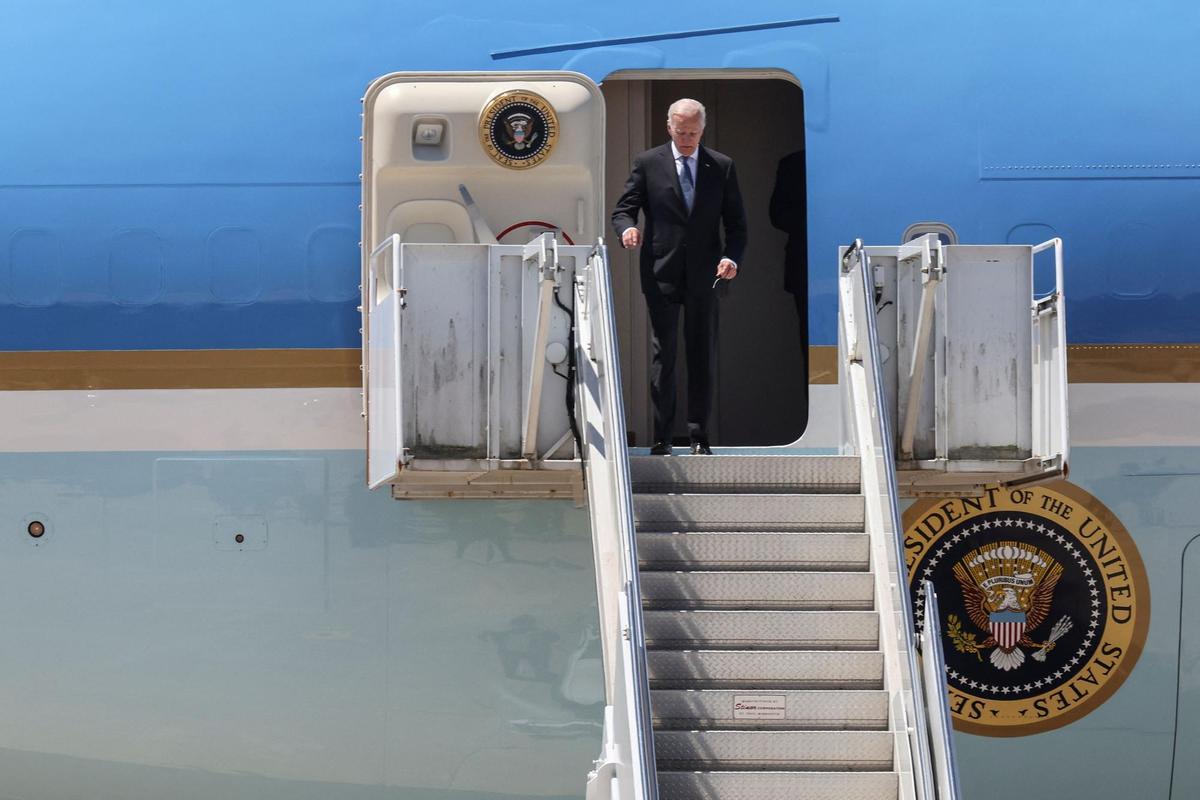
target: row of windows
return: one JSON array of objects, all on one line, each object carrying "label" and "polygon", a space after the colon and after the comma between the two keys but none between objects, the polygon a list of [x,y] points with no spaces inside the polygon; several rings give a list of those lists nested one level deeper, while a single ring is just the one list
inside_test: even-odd
[{"label": "row of windows", "polygon": [[[1164,289],[1167,260],[1150,252],[1153,247],[1161,248],[1166,240],[1156,228],[1148,223],[1129,221],[1118,225],[1106,236],[1104,257],[1098,277],[1102,279],[1109,295],[1123,299],[1148,299]],[[1010,228],[1004,243],[1035,245],[1060,236],[1055,227],[1042,223],[1023,223]],[[903,235],[903,242],[928,233],[936,233],[944,244],[958,244],[957,234],[949,224],[938,222],[921,222],[910,226]],[[1043,294],[1053,288],[1054,270],[1052,253],[1046,251],[1035,259],[1034,281],[1036,293]],[[1068,254],[1066,267],[1068,274],[1075,263]],[[1079,264],[1076,274],[1081,274],[1084,268]],[[1067,247],[1076,244],[1068,240]]]},{"label": "row of windows", "polygon": [[230,226],[216,229],[207,235],[199,261],[189,257],[186,268],[180,266],[179,249],[157,232],[141,229],[118,231],[88,255],[81,271],[67,262],[61,235],[52,230],[27,228],[12,233],[5,252],[7,264],[0,268],[0,297],[18,305],[40,307],[55,305],[66,295],[96,297],[124,305],[143,306],[169,300],[173,290],[191,296],[206,291],[215,302],[240,304],[256,302],[265,291],[283,290],[304,293],[315,302],[342,302],[357,298],[360,272],[357,229],[342,225],[316,227],[304,240],[303,264],[297,264],[294,257],[282,257],[269,251],[255,229]]},{"label": "row of windows", "polygon": [[[172,244],[154,231],[143,229],[117,231],[100,247],[88,253],[82,272],[68,263],[60,234],[48,229],[24,228],[12,234],[2,255],[7,263],[0,263],[0,300],[23,306],[44,307],[58,304],[71,287],[70,293],[132,306],[145,306],[171,299],[171,292],[206,292],[217,303],[243,304],[257,302],[265,291],[303,292],[313,302],[344,302],[357,298],[360,272],[357,229],[342,224],[315,227],[304,240],[301,265],[293,255],[280,256],[267,250],[258,231],[244,227],[221,227],[207,234],[199,261],[189,260],[184,274],[172,275],[180,261]],[[1145,249],[1155,233],[1142,223],[1127,223],[1112,235],[1102,272],[1111,295],[1130,299],[1148,297],[1162,289],[1164,261],[1146,257]],[[1059,235],[1052,226],[1029,222],[1009,230],[1006,243],[1036,243]],[[911,226],[905,238],[933,231],[951,238],[954,230],[939,223]],[[1041,284],[1053,275],[1039,262],[1035,282]]]}]

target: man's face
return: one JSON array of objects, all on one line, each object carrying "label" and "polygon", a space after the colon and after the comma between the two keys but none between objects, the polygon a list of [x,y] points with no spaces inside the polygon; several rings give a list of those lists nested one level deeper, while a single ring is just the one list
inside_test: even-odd
[{"label": "man's face", "polygon": [[680,153],[687,156],[693,155],[699,144],[704,128],[698,113],[689,115],[672,115],[668,124],[668,132]]}]

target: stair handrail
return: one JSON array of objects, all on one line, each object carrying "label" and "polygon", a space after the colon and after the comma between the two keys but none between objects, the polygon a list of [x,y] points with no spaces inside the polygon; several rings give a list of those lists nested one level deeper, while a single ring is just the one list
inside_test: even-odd
[{"label": "stair handrail", "polygon": [[936,589],[931,581],[923,580],[920,591],[924,601],[923,625],[921,635],[921,655],[924,674],[925,700],[931,722],[933,765],[939,800],[957,800],[959,793],[959,784],[956,768],[956,755],[950,722],[951,718],[948,694],[946,690],[946,668],[944,651],[941,639],[940,615]]},{"label": "stair handrail", "polygon": [[587,784],[587,800],[657,800],[658,792],[632,495],[614,308],[606,247],[599,239],[585,269],[576,272],[576,312],[577,406],[580,416],[592,533],[596,562],[606,693],[603,746]]},{"label": "stair handrail", "polygon": [[[949,735],[947,729],[930,729],[926,705],[928,698],[917,662],[917,637],[914,626],[914,617],[905,574],[905,560],[895,467],[894,440],[884,395],[874,302],[874,283],[867,255],[860,238],[841,257],[840,300],[844,322],[841,334],[848,339],[842,368],[848,376],[855,367],[862,369],[863,387],[856,387],[854,378],[847,380],[846,392],[851,396],[852,431],[866,431],[866,437],[856,437],[864,464],[864,485],[868,470],[876,476],[876,486],[863,486],[867,504],[882,502],[883,523],[891,527],[895,575],[891,593],[901,620],[898,633],[902,637],[905,653],[904,666],[912,686],[904,712],[913,718],[905,721],[916,741],[912,754],[917,797],[921,800],[953,800],[938,795],[931,762],[931,737],[943,739]],[[875,466],[866,464],[869,455],[864,444],[874,451]],[[887,570],[891,564],[876,564],[876,569]],[[941,690],[944,697],[945,688],[943,672]],[[952,772],[954,768],[952,760],[947,763]],[[855,302],[856,289],[860,304]]]}]

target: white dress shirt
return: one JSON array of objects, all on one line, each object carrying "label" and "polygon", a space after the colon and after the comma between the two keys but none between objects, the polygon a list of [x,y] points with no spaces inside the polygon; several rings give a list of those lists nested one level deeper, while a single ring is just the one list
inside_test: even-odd
[{"label": "white dress shirt", "polygon": [[[673,139],[671,142],[671,149],[675,162],[677,175],[682,183],[683,155],[678,149]],[[696,171],[697,165],[696,161],[699,153],[699,148],[698,146],[688,158],[688,166],[690,174],[692,178],[692,184],[695,188]]]}]

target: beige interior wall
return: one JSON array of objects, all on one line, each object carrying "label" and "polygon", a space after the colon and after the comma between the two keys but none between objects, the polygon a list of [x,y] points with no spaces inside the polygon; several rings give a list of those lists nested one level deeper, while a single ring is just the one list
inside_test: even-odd
[{"label": "beige interior wall", "polygon": [[[561,227],[578,242],[593,242],[608,214],[596,207],[597,182],[604,151],[598,146],[603,114],[591,83],[548,77],[537,80],[516,80],[499,73],[488,78],[449,75],[421,81],[391,79],[370,98],[366,111],[370,116],[367,138],[371,162],[367,168],[369,198],[367,242],[379,243],[387,234],[385,221],[399,203],[416,200],[443,200],[461,203],[458,185],[465,185],[494,234],[524,220],[542,220]],[[510,89],[529,89],[544,96],[557,111],[560,133],[551,158],[535,168],[519,172],[495,164],[479,145],[479,114],[493,96]],[[411,130],[418,119],[427,117],[444,121],[447,156],[440,160],[422,160],[415,156]],[[519,179],[521,202],[513,203],[514,179]]]},{"label": "beige interior wall", "polygon": [[[783,249],[786,236],[769,225],[768,206],[779,158],[803,147],[803,102],[801,88],[783,79],[705,79],[689,80],[608,80],[601,86],[607,108],[606,208],[611,210],[622,189],[633,154],[666,141],[666,110],[675,99],[689,96],[705,104],[708,118],[703,144],[735,159],[749,225],[749,245],[737,279],[721,289],[718,379],[710,436],[717,445],[766,445],[791,443],[802,433],[794,402],[808,388],[800,372],[798,324],[791,295],[783,290]],[[650,425],[648,370],[648,324],[638,282],[636,252],[626,253],[609,230],[606,234],[618,297],[618,320],[627,421],[638,445],[648,444]],[[677,435],[685,434],[686,393],[680,384]],[[681,356],[678,375],[685,375]]]}]

